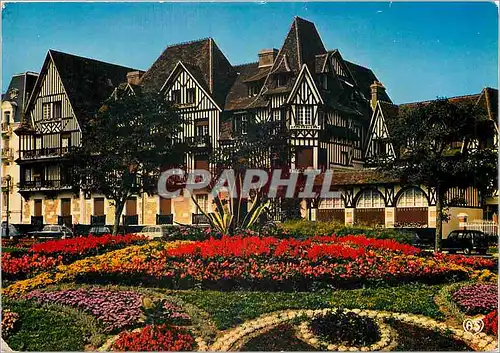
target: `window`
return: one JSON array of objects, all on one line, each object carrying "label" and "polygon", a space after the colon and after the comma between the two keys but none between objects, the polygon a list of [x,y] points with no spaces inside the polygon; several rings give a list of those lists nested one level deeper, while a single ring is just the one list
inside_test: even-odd
[{"label": "window", "polygon": [[62,106],[61,101],[57,101],[59,102],[53,102],[52,108],[53,112],[52,119],[61,119],[62,117]]},{"label": "window", "polygon": [[383,208],[385,204],[382,195],[379,191],[373,190],[366,190],[359,196],[356,208]]},{"label": "window", "polygon": [[344,165],[349,165],[349,156],[348,152],[344,151],[341,151],[341,164]]},{"label": "window", "polygon": [[328,89],[328,76],[325,74],[324,74],[320,76],[320,80],[321,88],[326,89],[324,90]]},{"label": "window", "polygon": [[196,136],[206,136],[209,134],[209,130],[208,121],[201,121],[196,123],[196,132],[195,130]]},{"label": "window", "polygon": [[415,188],[411,188],[404,191],[401,195],[398,200],[397,207],[422,207],[427,206],[427,202],[426,198],[424,194],[420,189]]},{"label": "window", "polygon": [[246,135],[248,132],[248,115],[246,114],[235,114],[234,117],[234,130],[236,134],[242,135]]},{"label": "window", "polygon": [[286,85],[287,83],[287,79],[285,75],[280,74],[276,76],[276,83],[277,87],[287,86]]},{"label": "window", "polygon": [[317,208],[322,209],[340,209],[344,208],[343,203],[341,198],[328,198],[320,200],[319,207]]},{"label": "window", "polygon": [[62,102],[60,101],[55,101],[57,102],[44,103],[42,104],[42,108],[43,120],[48,120],[61,119],[62,115]]},{"label": "window", "polygon": [[43,120],[51,120],[52,113],[51,112],[51,103],[44,103],[42,104]]},{"label": "window", "polygon": [[276,122],[280,122],[281,120],[281,111],[279,110],[273,110],[272,113],[272,120]]},{"label": "window", "polygon": [[298,125],[312,125],[312,107],[310,106],[296,106],[297,121],[296,119],[297,126]]},{"label": "window", "polygon": [[67,150],[70,146],[70,141],[71,135],[66,133],[61,135],[61,146],[62,148]]},{"label": "window", "polygon": [[356,148],[361,148],[362,144],[362,130],[361,126],[357,125],[354,125],[353,128],[355,133],[357,137],[357,139],[354,144]]},{"label": "window", "polygon": [[12,122],[10,120],[11,114],[11,112],[9,111],[5,111],[4,114],[4,122],[8,124]]},{"label": "window", "polygon": [[248,87],[248,95],[249,97],[256,96],[259,92],[259,86],[255,84],[249,84]]},{"label": "window", "polygon": [[42,147],[42,140],[41,136],[35,136],[35,149],[40,150]]},{"label": "window", "polygon": [[197,194],[196,196],[196,200],[198,205],[197,209],[197,213],[202,213],[202,211],[207,212],[208,212],[208,195],[206,194]]},{"label": "window", "polygon": [[195,88],[188,88],[186,91],[186,100],[187,104],[193,104],[195,101]]},{"label": "window", "polygon": [[181,91],[179,90],[173,90],[171,93],[171,98],[172,102],[176,104],[180,104],[181,102]]},{"label": "window", "polygon": [[372,145],[373,151],[375,156],[382,156],[387,154],[386,145],[387,145],[385,141],[381,140],[372,140]]}]

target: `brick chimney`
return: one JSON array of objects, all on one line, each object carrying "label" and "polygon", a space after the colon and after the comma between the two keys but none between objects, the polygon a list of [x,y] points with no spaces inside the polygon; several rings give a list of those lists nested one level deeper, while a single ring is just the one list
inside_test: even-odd
[{"label": "brick chimney", "polygon": [[144,71],[134,71],[132,72],[128,72],[127,75],[127,83],[135,85],[138,85],[141,78],[144,73]]},{"label": "brick chimney", "polygon": [[278,50],[273,48],[274,49],[265,49],[261,50],[258,54],[259,60],[259,68],[261,68],[268,67],[273,65],[274,61],[278,54]]},{"label": "brick chimney", "polygon": [[385,88],[382,83],[378,81],[374,81],[374,83],[370,86],[371,90],[371,106],[374,111],[375,108],[378,100],[379,100],[382,93],[385,93]]}]

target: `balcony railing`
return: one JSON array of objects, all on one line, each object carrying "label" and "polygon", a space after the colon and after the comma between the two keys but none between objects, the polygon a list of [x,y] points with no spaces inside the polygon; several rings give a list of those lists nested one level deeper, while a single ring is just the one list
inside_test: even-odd
[{"label": "balcony railing", "polygon": [[173,224],[173,215],[171,214],[163,215],[157,214],[156,217],[156,223],[157,225],[166,224]]},{"label": "balcony railing", "polygon": [[28,150],[21,150],[19,153],[21,159],[30,159],[47,158],[51,158],[62,157],[70,151],[70,147],[55,147],[51,148],[32,149]]},{"label": "balcony railing", "polygon": [[493,221],[483,220],[471,220],[473,221],[465,222],[459,222],[459,227],[462,229],[472,230],[476,230],[484,232],[485,234],[492,235],[498,235],[498,223]]},{"label": "balcony railing", "polygon": [[209,224],[208,218],[203,214],[201,213],[202,214],[193,213],[192,216],[192,224],[198,225],[203,224]]},{"label": "balcony railing", "polygon": [[210,136],[206,135],[208,136],[199,136],[187,137],[186,140],[187,144],[192,147],[199,148],[206,148],[210,147],[211,143],[210,142]]},{"label": "balcony railing", "polygon": [[58,225],[65,225],[70,228],[71,228],[73,223],[72,222],[72,215],[68,215],[66,216],[58,216]]},{"label": "balcony railing", "polygon": [[31,216],[31,225],[39,227],[43,226],[43,216]]},{"label": "balcony railing", "polygon": [[3,148],[2,147],[1,152],[2,159],[12,159],[14,154],[13,153],[13,149],[11,148]]},{"label": "balcony railing", "polygon": [[91,215],[91,225],[105,225],[106,220],[106,216],[104,215]]},{"label": "balcony railing", "polygon": [[19,190],[46,190],[63,189],[67,189],[72,187],[68,181],[62,180],[37,180],[33,181],[24,181],[19,184]]},{"label": "balcony railing", "polygon": [[125,226],[130,225],[135,225],[139,224],[138,219],[138,215],[123,215],[122,218],[123,223]]}]

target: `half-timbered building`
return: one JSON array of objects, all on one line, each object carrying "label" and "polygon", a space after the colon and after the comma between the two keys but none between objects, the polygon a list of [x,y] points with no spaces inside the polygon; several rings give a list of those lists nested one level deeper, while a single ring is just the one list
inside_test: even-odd
[{"label": "half-timbered building", "polygon": [[116,86],[126,80],[127,73],[134,71],[134,69],[85,58],[56,51],[49,49],[24,113],[24,120],[15,131],[19,138],[18,157],[17,162],[20,168],[19,191],[24,199],[23,222],[42,223],[63,223],[68,224],[85,223],[84,204],[79,190],[74,188],[65,156],[73,146],[79,146],[81,142],[81,125],[93,116],[104,100],[110,96]]},{"label": "half-timbered building", "polygon": [[[20,141],[18,162],[21,168],[20,190],[26,202],[22,221],[89,223],[113,223],[113,205],[101,195],[84,195],[71,187],[70,178],[64,167],[64,152],[81,141],[80,125],[114,92],[123,91],[133,93],[139,90],[162,92],[173,103],[186,122],[180,137],[191,144],[191,151],[185,155],[185,168],[210,169],[209,156],[217,146],[231,147],[235,140],[248,132],[249,124],[260,121],[274,122],[286,132],[295,153],[289,162],[292,168],[334,169],[333,184],[341,193],[342,197],[303,204],[302,215],[313,219],[334,220],[348,224],[369,223],[387,227],[435,227],[435,192],[422,186],[402,186],[395,180],[387,180],[369,167],[376,157],[396,158],[396,152],[389,142],[390,134],[386,121],[397,117],[398,107],[393,104],[383,85],[371,69],[344,59],[339,49],[327,50],[313,22],[295,16],[280,49],[263,49],[257,55],[258,61],[232,66],[212,37],[168,46],[146,72],[52,51],[48,53],[25,113],[26,122],[17,129]],[[204,190],[195,193],[198,205],[183,196],[169,200],[153,195],[137,195],[128,200],[123,215],[125,224],[147,224],[164,223],[201,224],[207,222],[200,210],[211,212],[212,208],[211,196]],[[491,134],[474,143],[479,147],[497,143],[496,105],[498,101],[498,90],[487,88],[479,94],[452,99],[471,99],[486,106],[491,120]],[[450,191],[466,202],[455,213],[467,213],[472,218],[482,218],[482,208],[487,202],[484,196],[471,189]],[[497,200],[492,198],[490,212],[498,212]],[[456,228],[456,223],[450,223],[449,228]]]}]

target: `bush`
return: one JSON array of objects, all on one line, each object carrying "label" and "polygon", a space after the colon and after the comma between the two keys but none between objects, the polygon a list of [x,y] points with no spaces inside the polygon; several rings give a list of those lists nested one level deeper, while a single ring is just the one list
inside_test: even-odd
[{"label": "bush", "polygon": [[376,228],[365,226],[346,226],[344,223],[332,222],[312,221],[301,219],[303,220],[288,221],[279,225],[279,231],[276,232],[276,236],[285,237],[304,238],[315,235],[329,235],[336,234],[337,236],[354,235],[364,235],[367,237],[379,239],[392,239],[400,243],[411,244],[413,239],[411,234],[405,231],[392,228]]},{"label": "bush", "polygon": [[193,350],[195,345],[193,336],[185,330],[165,325],[147,325],[138,332],[122,332],[113,345],[113,350],[118,351],[189,351]]},{"label": "bush", "polygon": [[351,312],[344,312],[341,308],[326,314],[318,314],[312,319],[310,325],[313,333],[330,343],[337,344],[341,344],[349,346],[365,346],[373,344],[380,339],[380,334],[376,323],[371,318],[360,316]]}]

